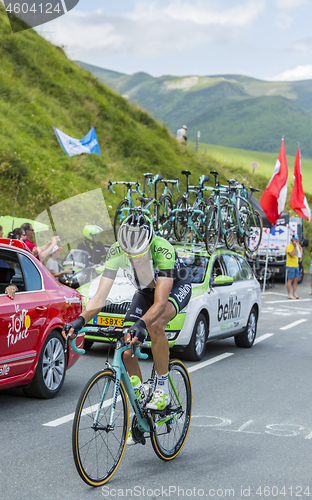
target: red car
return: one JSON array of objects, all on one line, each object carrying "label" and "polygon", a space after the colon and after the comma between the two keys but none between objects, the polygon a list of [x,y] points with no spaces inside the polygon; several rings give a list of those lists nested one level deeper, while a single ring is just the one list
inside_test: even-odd
[{"label": "red car", "polygon": [[[61,335],[63,325],[77,318],[81,312],[83,305],[81,295],[75,290],[60,284],[52,275],[25,247],[23,243],[17,240],[1,239],[0,244],[0,389],[5,389],[13,387],[21,387],[28,396],[44,398],[52,398],[59,392],[64,381],[66,369],[70,368],[79,358],[79,354],[74,353],[69,345],[65,354],[64,341]],[[8,284],[15,284],[18,289],[13,300],[4,292]],[[77,339],[77,348],[83,347],[84,337],[80,335]]]}]

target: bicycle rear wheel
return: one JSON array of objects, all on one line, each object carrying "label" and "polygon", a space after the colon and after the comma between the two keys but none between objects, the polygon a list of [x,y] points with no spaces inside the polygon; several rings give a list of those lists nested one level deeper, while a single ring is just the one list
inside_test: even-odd
[{"label": "bicycle rear wheel", "polygon": [[[73,424],[72,437],[72,445],[75,464],[80,477],[88,484],[92,486],[101,486],[109,480],[117,469],[123,455],[126,443],[128,428],[129,413],[128,402],[122,382],[120,383],[112,429],[109,425],[116,381],[114,373],[110,370],[104,370],[95,374],[86,385],[78,401]],[[99,409],[99,414],[95,425],[96,414]]]},{"label": "bicycle rear wheel", "polygon": [[[169,364],[169,372],[172,382],[169,380],[170,407],[165,409],[164,412],[152,413],[152,418],[155,425],[155,429],[151,434],[151,440],[153,448],[158,457],[166,461],[174,459],[181,450],[185,442],[188,432],[190,426],[192,409],[192,391],[190,378],[187,370],[182,362],[178,360],[172,360]],[[166,418],[171,416],[166,422],[160,423]]]},{"label": "bicycle rear wheel", "polygon": [[234,203],[230,203],[225,205],[224,212],[220,212],[222,213],[222,218],[225,214],[224,226],[226,230],[224,237],[226,247],[230,250],[235,246],[236,236],[238,228],[238,217],[237,208]]},{"label": "bicycle rear wheel", "polygon": [[171,213],[173,209],[173,203],[171,197],[168,195],[162,195],[159,199],[159,203],[157,213],[157,231],[160,236],[166,239],[169,239],[171,233],[172,227]]},{"label": "bicycle rear wheel", "polygon": [[245,247],[248,252],[254,252],[258,249],[262,239],[263,223],[262,218],[260,214],[257,210],[254,210],[253,213],[250,213],[247,218],[244,236],[244,243]]},{"label": "bicycle rear wheel", "polygon": [[187,231],[188,225],[188,224],[187,201],[185,197],[185,196],[181,195],[177,200],[175,208],[179,210],[175,213],[174,225],[174,229],[175,235],[177,240],[180,241],[184,238]]},{"label": "bicycle rear wheel", "polygon": [[211,255],[215,250],[217,246],[219,240],[220,232],[220,222],[218,208],[216,205],[209,208],[208,213],[206,218],[205,235],[205,241],[207,252]]}]

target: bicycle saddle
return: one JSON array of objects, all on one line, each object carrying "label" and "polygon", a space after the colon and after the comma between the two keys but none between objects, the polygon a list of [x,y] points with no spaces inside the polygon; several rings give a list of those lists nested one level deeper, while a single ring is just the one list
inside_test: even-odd
[{"label": "bicycle saddle", "polygon": [[259,192],[259,189],[255,188],[254,188],[250,186],[249,188],[251,192]]},{"label": "bicycle saddle", "polygon": [[160,174],[156,174],[153,181],[154,184],[161,181],[163,178],[164,177]]},{"label": "bicycle saddle", "polygon": [[204,183],[209,181],[209,176],[207,175],[201,175],[199,179],[199,182],[202,187]]},{"label": "bicycle saddle", "polygon": [[182,173],[181,174],[188,176],[192,174],[191,173],[189,170],[184,170],[180,172]]}]

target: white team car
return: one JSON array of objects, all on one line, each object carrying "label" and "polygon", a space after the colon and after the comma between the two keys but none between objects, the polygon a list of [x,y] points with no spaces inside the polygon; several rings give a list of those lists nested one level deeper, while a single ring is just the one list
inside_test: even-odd
[{"label": "white team car", "polygon": [[[256,335],[257,326],[261,305],[261,293],[260,286],[245,258],[238,254],[224,249],[217,250],[211,257],[204,250],[188,251],[181,247],[176,247],[179,255],[187,266],[192,281],[192,296],[188,306],[179,313],[166,327],[166,333],[170,347],[177,351],[184,352],[185,359],[197,361],[201,359],[205,351],[207,342],[233,336],[237,346],[249,348],[253,345]],[[120,270],[106,302],[100,314],[82,329],[85,333],[85,348],[90,348],[94,341],[103,342],[108,342],[108,339],[97,331],[99,326],[122,326],[125,314],[131,302],[135,289]],[[79,289],[86,301],[94,295],[98,287],[100,277]]]}]

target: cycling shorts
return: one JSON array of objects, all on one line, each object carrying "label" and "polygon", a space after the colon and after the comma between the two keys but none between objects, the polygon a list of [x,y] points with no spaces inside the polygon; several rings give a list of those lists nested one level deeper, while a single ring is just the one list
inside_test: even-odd
[{"label": "cycling shorts", "polygon": [[[132,300],[132,302],[126,314],[124,322],[124,326],[128,326],[139,320],[154,303],[154,295],[155,289],[144,289],[136,292]],[[178,280],[173,286],[167,302],[172,303],[176,311],[176,315],[183,309],[186,307],[191,297],[191,282],[189,278]]]}]

